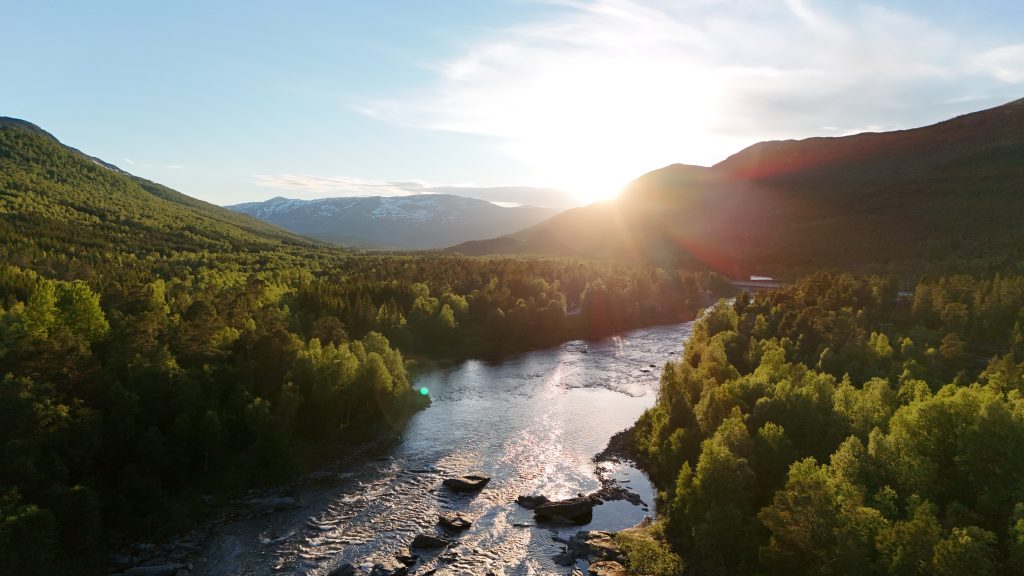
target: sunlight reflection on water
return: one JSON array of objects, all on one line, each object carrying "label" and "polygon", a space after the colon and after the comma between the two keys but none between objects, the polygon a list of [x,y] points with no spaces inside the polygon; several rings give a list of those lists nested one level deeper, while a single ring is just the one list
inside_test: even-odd
[{"label": "sunlight reflection on water", "polygon": [[[624,501],[609,502],[595,508],[593,522],[585,527],[533,527],[532,513],[514,504],[517,495],[541,493],[556,499],[596,490],[600,486],[591,457],[603,449],[612,434],[631,425],[654,401],[660,367],[679,350],[690,329],[690,323],[644,329],[598,342],[571,342],[552,349],[531,352],[494,365],[472,359],[452,369],[425,374],[415,384],[429,389],[433,405],[411,418],[401,442],[385,459],[357,464],[332,492],[307,499],[317,502],[292,517],[226,528],[216,550],[234,550],[234,556],[200,560],[193,574],[326,574],[343,561],[366,567],[407,551],[407,545],[417,533],[435,534],[438,512],[459,511],[475,522],[446,552],[422,552],[416,572],[438,568],[437,574],[482,574],[490,570],[510,575],[568,573],[551,560],[561,547],[550,538],[555,531],[566,537],[581,529],[623,529],[652,514]],[[440,485],[442,478],[477,471],[494,478],[481,494],[454,494]],[[653,506],[653,491],[646,477],[628,465],[606,464],[601,472],[628,481],[628,486]]]}]

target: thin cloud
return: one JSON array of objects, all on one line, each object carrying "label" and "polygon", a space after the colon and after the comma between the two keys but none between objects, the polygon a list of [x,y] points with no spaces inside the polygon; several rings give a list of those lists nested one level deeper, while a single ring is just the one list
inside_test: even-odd
[{"label": "thin cloud", "polygon": [[341,196],[401,196],[422,193],[428,188],[426,183],[414,181],[398,182],[374,181],[342,176],[338,177],[326,177],[298,174],[284,174],[282,175],[253,175],[253,183],[259,186],[284,190],[296,191],[320,197],[326,194],[333,194]]},{"label": "thin cloud", "polygon": [[792,13],[807,27],[819,35],[833,38],[846,36],[846,31],[839,25],[835,23],[821,13],[815,11],[803,0],[786,0],[785,4]]},{"label": "thin cloud", "polygon": [[1000,47],[981,54],[975,61],[978,68],[990,74],[1002,82],[1009,84],[1017,84],[1024,83],[1024,43]]},{"label": "thin cloud", "polygon": [[[936,121],[971,108],[954,102],[969,95],[994,103],[1005,95],[1005,83],[1023,80],[1024,44],[990,50],[983,39],[964,38],[920,16],[876,5],[803,0],[711,2],[707,0],[558,0],[552,18],[497,31],[469,46],[459,57],[437,65],[435,82],[412,93],[365,103],[359,109],[377,118],[404,125],[492,137],[498,149],[520,161],[534,174],[561,187],[618,184],[644,171],[672,162],[712,164],[742,147],[762,139],[802,137],[881,126],[899,128]],[[591,175],[589,181],[569,181],[581,174]]]}]

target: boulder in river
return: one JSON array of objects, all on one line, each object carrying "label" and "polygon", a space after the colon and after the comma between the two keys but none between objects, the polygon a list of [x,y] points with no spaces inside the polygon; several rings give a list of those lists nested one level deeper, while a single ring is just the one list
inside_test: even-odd
[{"label": "boulder in river", "polygon": [[462,492],[473,492],[481,490],[485,487],[491,478],[478,474],[471,474],[455,478],[448,478],[443,480],[443,484],[447,487],[455,491]]},{"label": "boulder in river", "polygon": [[646,506],[646,504],[642,499],[639,494],[621,485],[618,481],[601,479],[603,485],[601,489],[591,494],[590,497],[598,499],[603,502],[618,500],[625,500],[636,506]]},{"label": "boulder in river", "polygon": [[528,509],[534,509],[538,506],[546,503],[550,501],[546,496],[540,495],[522,495],[517,497],[517,503],[522,507]]},{"label": "boulder in river", "polygon": [[590,564],[588,568],[589,573],[596,576],[628,576],[628,572],[623,565],[615,561],[598,561]]},{"label": "boulder in river", "polygon": [[419,556],[415,554],[411,554],[407,555],[396,555],[394,558],[406,566],[410,567],[416,564],[419,558]]},{"label": "boulder in river", "polygon": [[453,530],[464,530],[471,527],[472,523],[468,518],[459,513],[448,515],[439,515],[438,523],[444,527]]},{"label": "boulder in river", "polygon": [[617,561],[622,560],[622,553],[612,533],[604,531],[581,531],[567,540],[557,535],[551,536],[553,540],[566,545],[563,552],[554,558],[555,562],[565,566],[572,565],[578,558],[593,562],[608,560]]},{"label": "boulder in river", "polygon": [[414,539],[409,548],[429,549],[432,548],[442,548],[447,546],[450,542],[446,539],[431,535],[419,534]]},{"label": "boulder in river", "polygon": [[577,556],[572,550],[564,550],[552,557],[553,562],[557,565],[565,567],[571,566],[575,563]]},{"label": "boulder in river", "polygon": [[580,524],[589,522],[592,518],[592,510],[595,503],[591,498],[584,496],[545,503],[534,508],[534,516],[539,520],[555,521],[560,520]]},{"label": "boulder in river", "polygon": [[584,556],[591,560],[619,560],[622,554],[618,544],[615,540],[612,533],[603,531],[581,531],[572,539],[577,547]]},{"label": "boulder in river", "polygon": [[370,571],[369,576],[406,576],[408,573],[408,567],[395,561],[388,564],[375,564]]}]

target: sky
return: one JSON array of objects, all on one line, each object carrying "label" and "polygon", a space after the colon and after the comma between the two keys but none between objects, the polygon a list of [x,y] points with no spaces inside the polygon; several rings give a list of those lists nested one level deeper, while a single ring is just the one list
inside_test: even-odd
[{"label": "sky", "polygon": [[[611,196],[638,175],[671,163],[711,165],[760,140],[828,136],[920,126],[1024,97],[1024,1],[901,0],[874,2],[811,0],[459,0],[287,1],[65,2],[0,0],[4,23],[0,43],[0,115],[30,120],[71,146],[193,196],[222,205],[284,196],[289,198],[455,192],[495,201],[558,205],[581,204]],[[523,188],[561,189],[563,195]]]}]

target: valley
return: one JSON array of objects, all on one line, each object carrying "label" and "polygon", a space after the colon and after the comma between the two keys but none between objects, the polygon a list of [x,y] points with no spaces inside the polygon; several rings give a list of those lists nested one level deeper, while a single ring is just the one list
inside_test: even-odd
[{"label": "valley", "polygon": [[[319,231],[282,227],[184,195],[66,145],[25,120],[0,119],[0,504],[0,569],[17,574],[402,574],[550,573],[603,569],[648,574],[1016,574],[1024,564],[1020,478],[1024,477],[1024,280],[1020,266],[1021,100],[907,132],[757,144],[711,168],[673,165],[640,177],[616,200],[575,208],[529,225],[499,238],[460,244],[446,251],[359,251],[329,244]],[[383,239],[447,213],[497,234],[494,223],[441,204],[505,211],[487,201],[420,195],[302,202],[279,199],[245,208],[261,218],[290,213],[333,216],[350,206],[374,216]],[[515,501],[534,492],[594,509],[579,525],[545,526]],[[646,518],[650,521],[613,539],[619,564],[604,565],[580,552],[577,529],[624,530]],[[441,482],[475,471],[492,479],[476,497],[452,493]],[[459,536],[435,528],[438,513],[459,512],[474,524]],[[633,426],[618,448],[636,464],[594,458],[618,431]],[[609,486],[627,487],[638,499],[593,501]],[[406,558],[415,537],[440,550]],[[214,523],[239,501],[250,511]],[[359,231],[332,221],[323,230]],[[176,539],[173,555],[153,553]],[[370,456],[352,446],[379,446]]]}]

